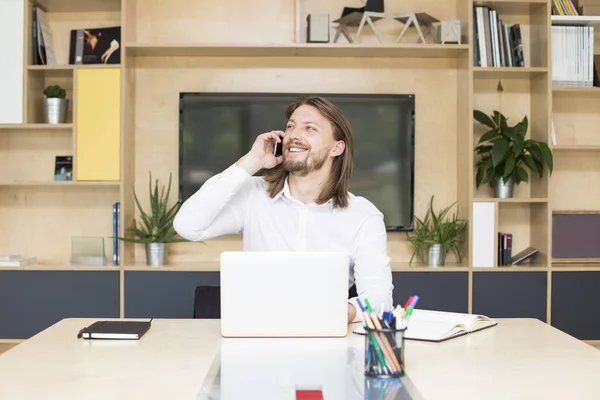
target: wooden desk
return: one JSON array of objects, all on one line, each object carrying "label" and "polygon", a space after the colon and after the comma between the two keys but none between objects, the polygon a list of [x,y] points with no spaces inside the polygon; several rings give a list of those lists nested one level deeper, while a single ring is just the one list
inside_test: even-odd
[{"label": "wooden desk", "polygon": [[[0,356],[0,399],[34,399],[45,398],[76,399],[203,399],[199,394],[206,390],[207,378],[218,368],[225,351],[238,357],[251,356],[251,352],[241,351],[244,341],[253,341],[255,351],[261,351],[264,356],[256,361],[256,365],[270,357],[293,357],[294,351],[281,354],[282,346],[302,353],[302,346],[315,349],[315,353],[327,354],[333,364],[339,361],[338,355],[343,354],[341,369],[313,364],[312,370],[329,368],[329,375],[347,381],[350,388],[360,377],[360,366],[343,371],[346,357],[361,360],[364,337],[350,333],[346,338],[334,339],[223,339],[219,336],[219,320],[154,320],[150,331],[139,341],[88,341],[75,338],[80,328],[95,321],[87,319],[67,319],[58,323]],[[485,331],[439,343],[407,341],[406,350],[408,377],[424,399],[597,399],[599,394],[600,351],[537,320],[525,319],[499,319],[499,325]],[[256,368],[246,369],[245,377],[263,385],[276,375]],[[295,341],[295,345],[289,347],[283,340]],[[280,376],[275,384],[285,385]],[[221,367],[221,374],[230,372]]]}]

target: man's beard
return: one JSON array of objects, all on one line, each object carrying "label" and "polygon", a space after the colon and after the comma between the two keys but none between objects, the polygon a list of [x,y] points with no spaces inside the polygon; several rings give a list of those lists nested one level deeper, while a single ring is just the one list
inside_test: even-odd
[{"label": "man's beard", "polygon": [[302,160],[288,159],[284,153],[283,167],[285,171],[292,173],[297,176],[306,176],[309,172],[314,171],[321,169],[324,165],[327,159],[327,149],[323,149],[321,152],[313,154],[311,150],[307,150],[307,156]]}]

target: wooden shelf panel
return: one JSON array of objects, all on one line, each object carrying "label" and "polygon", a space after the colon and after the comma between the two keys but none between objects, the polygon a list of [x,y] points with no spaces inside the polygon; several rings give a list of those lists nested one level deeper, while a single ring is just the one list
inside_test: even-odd
[{"label": "wooden shelf panel", "polygon": [[473,67],[474,75],[477,78],[489,79],[491,78],[498,79],[496,78],[507,79],[524,79],[531,78],[548,73],[548,68],[544,67]]},{"label": "wooden shelf panel", "polygon": [[99,12],[113,12],[121,10],[121,0],[96,0],[92,1],[88,0],[37,0],[36,3],[40,5],[45,10],[50,13],[58,12],[63,13]]},{"label": "wooden shelf panel", "polygon": [[600,265],[600,258],[557,258],[552,259],[552,266],[559,265],[591,265],[596,264]]},{"label": "wooden shelf panel", "polygon": [[551,147],[553,151],[596,151],[600,150],[600,145],[555,145]]},{"label": "wooden shelf panel", "polygon": [[506,203],[521,203],[525,204],[530,203],[548,203],[548,198],[478,198],[476,197],[471,200],[474,202],[483,202]]},{"label": "wooden shelf panel", "polygon": [[564,86],[552,86],[553,93],[563,94],[561,93],[584,94],[596,94],[594,95],[600,94],[600,87],[580,87],[572,86],[574,87]]},{"label": "wooden shelf panel", "polygon": [[28,65],[26,70],[33,71],[71,71],[79,69],[102,69],[121,68],[120,64],[79,64],[75,65],[67,64],[58,64],[54,65]]},{"label": "wooden shelf panel", "polygon": [[552,15],[551,18],[552,25],[558,25],[581,26],[588,26],[586,25],[600,26],[600,16],[572,16]]},{"label": "wooden shelf panel", "polygon": [[178,56],[187,57],[199,56],[210,57],[287,57],[294,56],[317,57],[413,57],[436,58],[450,58],[459,57],[468,53],[468,45],[448,44],[408,44],[386,45],[337,44],[333,43],[317,44],[212,44],[152,44],[132,43],[126,45],[126,52],[130,55],[150,57],[174,57]]},{"label": "wooden shelf panel", "polygon": [[40,264],[31,264],[17,267],[0,267],[0,272],[3,271],[15,270],[22,271],[117,271],[121,268],[112,265],[102,266],[74,265],[58,265]]},{"label": "wooden shelf panel", "polygon": [[526,15],[544,8],[549,3],[545,0],[530,0],[526,1],[518,0],[498,0],[480,1],[474,0],[473,5],[489,6],[498,12],[500,15],[507,14]]},{"label": "wooden shelf panel", "polygon": [[[161,267],[157,267],[147,266],[144,261],[131,265],[124,265],[122,268],[126,271],[144,271],[171,272],[204,271],[219,271],[219,261],[184,262],[175,263]],[[410,266],[408,262],[391,262],[391,268],[392,272],[467,272],[469,268],[466,263],[456,264],[458,263],[447,263],[447,265],[438,267],[430,267],[418,262],[414,262]]]},{"label": "wooden shelf panel", "polygon": [[38,187],[55,186],[59,187],[62,186],[66,186],[70,187],[75,186],[111,186],[120,187],[120,181],[46,181],[48,182],[40,181],[18,181],[16,182],[0,182],[0,186],[40,186]]},{"label": "wooden shelf panel", "polygon": [[17,131],[32,130],[40,131],[43,130],[69,130],[73,128],[73,123],[56,124],[36,123],[32,123],[30,124],[0,124],[0,131],[12,131],[19,130]]},{"label": "wooden shelf panel", "polygon": [[548,267],[547,265],[525,265],[520,266],[509,266],[487,267],[473,267],[473,272],[543,272],[547,271]]}]

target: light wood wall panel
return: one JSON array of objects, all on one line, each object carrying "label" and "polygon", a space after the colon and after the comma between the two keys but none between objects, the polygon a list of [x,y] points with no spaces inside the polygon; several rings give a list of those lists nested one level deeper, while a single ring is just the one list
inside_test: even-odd
[{"label": "light wood wall panel", "polygon": [[25,6],[23,0],[1,0],[0,5],[0,83],[3,94],[0,98],[0,124],[23,123],[23,75],[24,53],[24,16]]},{"label": "light wood wall panel", "polygon": [[39,264],[56,265],[68,265],[71,251],[71,236],[100,236],[105,238],[105,250],[109,260],[112,253],[112,241],[108,238],[112,233],[112,204],[119,199],[118,186],[79,187],[75,186],[53,185],[45,187],[38,186],[30,187],[24,186],[0,187],[0,218],[3,222],[0,226],[0,254],[13,253],[38,257]]},{"label": "light wood wall panel", "polygon": [[76,141],[76,154],[74,162],[76,180],[112,180],[116,181],[120,179],[120,172],[121,140],[120,136],[121,126],[121,70],[116,68],[104,69],[94,69],[90,68],[77,70]]},{"label": "light wood wall panel", "polygon": [[596,92],[586,93],[579,91],[574,92],[555,92],[553,98],[553,112],[552,116],[558,145],[600,145],[600,132],[597,131],[600,124],[600,95]]},{"label": "light wood wall panel", "polygon": [[600,181],[600,158],[597,152],[593,151],[589,152],[585,152],[577,151],[573,152],[565,151],[554,151],[555,170],[551,179],[551,193],[550,197],[553,210],[600,210],[600,204],[598,200],[600,197],[600,185],[596,184]]},{"label": "light wood wall panel", "polygon": [[[135,68],[135,185],[143,206],[147,207],[148,171],[152,171],[153,175],[165,184],[171,171],[176,182],[178,166],[179,93],[196,91],[271,92],[411,93],[416,95],[416,142],[415,211],[419,216],[425,213],[431,196],[436,195],[436,206],[441,207],[457,200],[457,128],[456,101],[457,92],[457,78],[456,61],[441,59],[433,63],[410,59],[303,59],[281,58],[242,59],[232,58],[137,58]],[[208,246],[188,243],[174,246],[170,263],[184,260],[197,261],[215,261],[223,250],[240,248],[241,239],[224,238],[208,242]],[[413,249],[403,233],[391,233],[389,237],[389,249],[394,261],[408,261]],[[136,260],[144,260],[143,247],[137,246]],[[177,197],[175,184],[172,188],[173,200]]]},{"label": "light wood wall panel", "polygon": [[201,43],[288,43],[294,40],[294,0],[284,1],[258,0],[250,2],[242,2],[235,0],[212,1],[178,0],[175,8],[172,2],[161,0],[138,0],[125,2],[128,15],[133,7],[135,11],[135,35],[127,37],[129,42],[164,44]]}]

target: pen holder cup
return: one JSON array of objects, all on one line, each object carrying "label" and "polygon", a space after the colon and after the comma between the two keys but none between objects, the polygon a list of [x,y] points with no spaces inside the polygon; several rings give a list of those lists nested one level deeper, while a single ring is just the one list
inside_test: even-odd
[{"label": "pen holder cup", "polygon": [[392,378],[404,376],[405,372],[404,353],[405,335],[406,327],[399,329],[372,329],[365,326],[365,375],[372,377],[388,377]]}]

